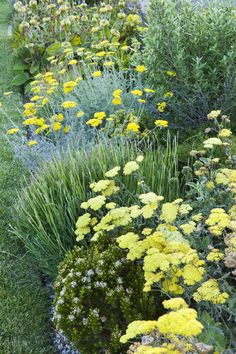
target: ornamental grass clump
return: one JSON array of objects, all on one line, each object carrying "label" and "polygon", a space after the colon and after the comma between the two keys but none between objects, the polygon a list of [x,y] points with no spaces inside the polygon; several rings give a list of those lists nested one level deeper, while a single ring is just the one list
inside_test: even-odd
[{"label": "ornamental grass clump", "polygon": [[[135,157],[139,148],[137,144],[123,141],[110,143],[106,140],[93,148],[86,145],[87,151],[69,151],[59,158],[55,157],[51,163],[47,164],[36,173],[31,182],[20,194],[16,207],[17,220],[14,224],[14,234],[19,237],[35,260],[35,263],[44,274],[54,278],[57,273],[57,267],[67,251],[72,248],[75,242],[74,225],[81,211],[80,204],[87,199],[88,194],[92,197],[88,182],[106,178],[105,171],[112,165],[118,165],[124,161]],[[154,191],[165,195],[168,201],[177,196],[181,188],[181,180],[178,172],[177,145],[168,138],[166,148],[160,146],[152,151],[150,144],[144,149],[147,153],[141,169],[144,178]],[[129,192],[128,199],[133,200],[133,194],[139,188],[131,177],[123,180]]]},{"label": "ornamental grass clump", "polygon": [[[142,323],[140,333],[149,334],[149,327],[151,337],[154,330],[159,330],[160,334],[150,341],[150,354],[152,349],[156,352],[164,346],[175,353],[188,352],[192,353],[201,352],[201,344],[209,348],[212,342],[200,343],[193,337],[201,334],[203,327],[197,319],[197,314],[201,317],[202,312],[207,311],[212,321],[218,321],[228,341],[225,347],[233,348],[231,341],[233,323],[235,319],[234,307],[236,295],[233,285],[235,273],[235,264],[233,260],[235,255],[235,205],[236,181],[235,158],[231,155],[230,144],[231,131],[228,127],[229,119],[219,111],[216,117],[212,111],[208,116],[209,124],[213,119],[213,124],[208,129],[212,136],[204,141],[205,150],[201,150],[200,155],[194,164],[196,181],[192,184],[186,201],[179,197],[173,201],[166,201],[164,197],[151,191],[145,183],[140,172],[140,168],[145,160],[142,154],[122,165],[118,164],[106,172],[104,178],[90,184],[90,188],[95,194],[80,205],[84,211],[77,220],[75,232],[79,245],[86,247],[93,247],[93,242],[98,243],[105,239],[112,243],[114,242],[125,251],[128,260],[142,265],[145,280],[143,291],[148,293],[154,290],[161,296],[167,296],[171,298],[182,297],[177,302],[194,308],[189,310],[172,308],[176,311],[158,318],[157,322],[149,321]],[[130,194],[121,179],[133,176],[139,188],[131,200]],[[139,333],[139,328],[134,330],[133,338]],[[213,343],[217,348],[221,348],[217,340]],[[186,337],[186,341],[179,341],[179,336]],[[180,323],[177,328],[171,318]],[[124,342],[129,336],[129,330],[127,336],[121,338]],[[213,142],[217,133],[217,145]],[[195,151],[192,155],[198,156],[199,152]],[[135,328],[135,321],[130,328]],[[210,328],[206,326],[209,335]]]}]

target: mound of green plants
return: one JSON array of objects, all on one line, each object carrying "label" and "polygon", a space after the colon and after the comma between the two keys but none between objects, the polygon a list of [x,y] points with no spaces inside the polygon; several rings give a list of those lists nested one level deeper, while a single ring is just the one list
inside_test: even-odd
[{"label": "mound of green plants", "polygon": [[88,249],[75,247],[72,252],[69,252],[59,268],[59,273],[54,284],[55,294],[55,307],[54,322],[57,328],[62,331],[73,345],[74,348],[78,348],[80,352],[85,354],[89,353],[94,354],[103,353],[104,351],[115,354],[119,354],[129,347],[122,345],[119,341],[120,336],[129,322],[135,319],[154,318],[159,310],[160,299],[153,294],[148,294],[143,292],[144,279],[141,265],[137,266],[126,260],[125,253],[115,245],[109,244],[108,239],[103,241],[93,245]]},{"label": "mound of green plants", "polygon": [[[149,29],[145,39],[144,56],[149,75],[148,80],[156,88],[173,92],[174,96],[168,107],[168,113],[171,120],[175,120],[180,129],[189,125],[196,127],[199,122],[204,120],[210,111],[219,107],[233,118],[235,113],[235,96],[236,70],[235,66],[236,50],[235,4],[231,1],[213,0],[215,1],[169,0],[165,1],[159,0],[153,0],[151,6]],[[233,119],[231,124],[235,125]]]},{"label": "mound of green plants", "polygon": [[[80,204],[87,197],[87,193],[91,194],[89,187],[89,182],[103,178],[105,172],[110,166],[120,163],[126,159],[131,159],[135,157],[139,150],[138,146],[121,140],[120,143],[103,141],[98,145],[85,151],[70,152],[61,159],[57,158],[50,164],[46,165],[44,171],[40,171],[32,178],[32,182],[20,194],[16,209],[17,223],[14,229],[14,234],[21,239],[34,258],[36,263],[45,274],[54,277],[57,273],[57,266],[67,252],[75,243],[74,225],[80,210]],[[151,145],[146,146],[146,157],[145,162],[142,166],[142,172],[147,183],[158,193],[164,194],[169,201],[179,194],[181,186],[178,170],[178,161],[176,151],[176,145],[169,138],[166,147],[160,146],[153,151]],[[133,194],[138,188],[131,177],[125,183],[130,192],[129,199],[133,200]]]}]

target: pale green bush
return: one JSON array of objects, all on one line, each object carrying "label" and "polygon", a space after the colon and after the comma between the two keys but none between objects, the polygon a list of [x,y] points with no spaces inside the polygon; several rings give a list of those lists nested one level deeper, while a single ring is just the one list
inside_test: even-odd
[{"label": "pale green bush", "polygon": [[[236,108],[235,104],[236,92],[236,69],[235,65],[236,55],[236,28],[235,7],[234,2],[217,0],[209,1],[175,0],[153,0],[151,6],[149,29],[145,39],[144,57],[148,71],[148,78],[155,88],[162,88],[164,92],[172,90],[175,98],[169,106],[169,114],[171,118],[176,120],[184,127],[190,122],[196,126],[198,122],[204,120],[207,114],[213,109],[222,108],[226,114],[234,113]],[[167,71],[172,71],[176,76],[168,75]]]}]

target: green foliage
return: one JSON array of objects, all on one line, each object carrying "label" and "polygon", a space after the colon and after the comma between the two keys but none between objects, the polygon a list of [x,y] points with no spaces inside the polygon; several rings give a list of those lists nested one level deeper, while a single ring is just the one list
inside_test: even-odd
[{"label": "green foliage", "polygon": [[[175,99],[171,101],[169,112],[170,118],[175,120],[183,127],[190,123],[195,126],[201,121],[205,119],[207,114],[213,109],[221,109],[234,118],[236,93],[235,89],[236,71],[235,65],[236,55],[236,41],[235,6],[229,1],[222,1],[218,0],[202,2],[187,0],[169,0],[165,1],[159,0],[152,1],[149,28],[145,42],[144,56],[149,75],[149,80],[155,87],[173,91]],[[175,72],[176,76],[167,75],[168,70]]]},{"label": "green foliage", "polygon": [[57,328],[63,332],[70,341],[80,352],[85,354],[89,353],[94,354],[107,350],[114,354],[118,354],[125,349],[119,341],[119,337],[126,327],[130,320],[140,320],[144,318],[156,318],[158,307],[158,298],[153,294],[147,294],[143,292],[144,279],[143,277],[142,266],[133,264],[125,259],[125,252],[113,245],[107,245],[107,240],[97,244],[93,245],[87,250],[75,247],[72,252],[69,252],[59,268],[59,274],[54,284],[55,296],[55,308],[54,321]]},{"label": "green foliage", "polygon": [[215,349],[220,352],[224,349],[225,349],[227,341],[222,326],[223,325],[219,322],[215,322],[207,312],[203,312],[201,315],[201,321],[204,326],[204,332],[199,336],[199,340],[205,343],[209,344],[213,344]]},{"label": "green foliage", "polygon": [[[12,207],[19,192],[23,176],[26,172],[22,165],[13,155],[9,146],[1,134],[0,139],[0,193],[1,197],[0,212],[0,277],[1,281],[0,294],[0,354],[7,354],[11,353],[20,354],[31,354],[35,353],[40,354],[50,354],[54,352],[51,346],[49,315],[49,303],[48,299],[49,295],[47,289],[43,288],[39,275],[35,270],[34,265],[26,254],[17,240],[12,238],[9,232],[9,222],[13,223],[14,215]],[[0,90],[1,94],[5,91],[11,89],[12,65],[13,67],[12,53],[7,36],[7,26],[10,3],[6,0],[0,0]],[[9,118],[13,121],[17,121],[18,117],[18,113],[14,106],[19,103],[19,97],[13,94],[8,109]],[[0,128],[2,132],[5,122],[5,116],[0,111]]]},{"label": "green foliage", "polygon": [[[13,223],[14,217],[12,206],[20,189],[22,178],[25,172],[24,168],[13,156],[10,148],[2,138],[0,140],[1,147],[0,158],[0,191],[1,195],[0,218],[0,254],[1,258],[0,271],[1,284],[0,293],[0,352],[6,354],[10,353],[49,354],[53,352],[50,343],[49,307],[50,305],[48,300],[49,296],[48,290],[43,287],[39,275],[34,266],[34,264],[22,248],[18,241],[9,233],[9,223]],[[16,116],[16,112],[12,112],[12,118]],[[0,121],[2,117],[0,114]]]},{"label": "green foliage", "polygon": [[[26,2],[17,1],[14,5],[14,27],[12,45],[16,61],[23,63],[27,67],[21,74],[26,71],[28,74],[37,74],[41,70],[47,70],[49,66],[49,62],[47,58],[53,56],[58,57],[53,63],[57,62],[57,66],[65,60],[74,58],[87,61],[92,58],[92,64],[99,63],[103,56],[93,57],[96,53],[107,50],[106,56],[106,60],[114,60],[126,67],[133,52],[140,44],[137,39],[140,37],[140,31],[141,19],[137,14],[139,10],[138,4],[134,2],[130,5],[129,1],[114,1],[111,6],[110,1],[106,0],[103,2],[90,0],[87,2],[75,1],[59,2],[43,0],[39,2],[32,1]],[[69,55],[63,50],[69,46],[71,50]],[[128,46],[126,50],[116,49],[121,46]],[[136,16],[136,18],[128,18],[128,14]],[[132,44],[132,51],[126,52]],[[78,47],[82,48],[82,52],[77,52]],[[22,85],[15,81],[14,85]],[[85,56],[83,52],[86,47]],[[31,75],[29,79],[34,77]]]},{"label": "green foliage", "polygon": [[[18,219],[14,234],[22,240],[35,259],[41,270],[50,276],[55,277],[58,263],[63,259],[65,252],[73,246],[75,241],[74,228],[75,222],[80,212],[80,203],[86,199],[89,188],[89,182],[103,178],[106,171],[113,166],[136,157],[139,151],[137,146],[123,141],[107,143],[106,141],[87,151],[71,152],[61,159],[55,159],[53,163],[48,165],[43,172],[38,172],[32,180],[31,184],[21,192],[17,205],[16,212]],[[176,145],[172,145],[169,138],[166,148],[159,146],[153,151],[151,145],[146,147],[145,159],[141,169],[146,181],[156,193],[164,195],[169,200],[175,198],[180,189],[180,182],[177,167]],[[129,177],[126,181],[127,188],[133,193],[137,187],[133,179]]]}]

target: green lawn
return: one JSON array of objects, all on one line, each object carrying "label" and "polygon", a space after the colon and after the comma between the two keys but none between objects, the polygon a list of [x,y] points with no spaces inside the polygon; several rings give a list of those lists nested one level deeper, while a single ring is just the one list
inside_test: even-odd
[{"label": "green lawn", "polygon": [[[13,156],[10,148],[3,137],[3,127],[6,123],[6,118],[0,114],[0,193],[1,197],[0,210],[0,354],[30,354],[53,353],[50,343],[49,302],[49,295],[47,290],[43,286],[39,276],[36,271],[33,263],[24,252],[21,245],[14,240],[9,232],[9,225],[13,220],[12,208],[22,183],[23,177],[26,172],[20,162]],[[7,0],[0,0],[0,97],[5,90],[11,90],[11,51],[7,37],[7,33],[9,6]],[[12,120],[17,120],[17,114],[13,108],[13,104],[20,100],[16,93],[9,101],[11,103],[8,112]]]}]

